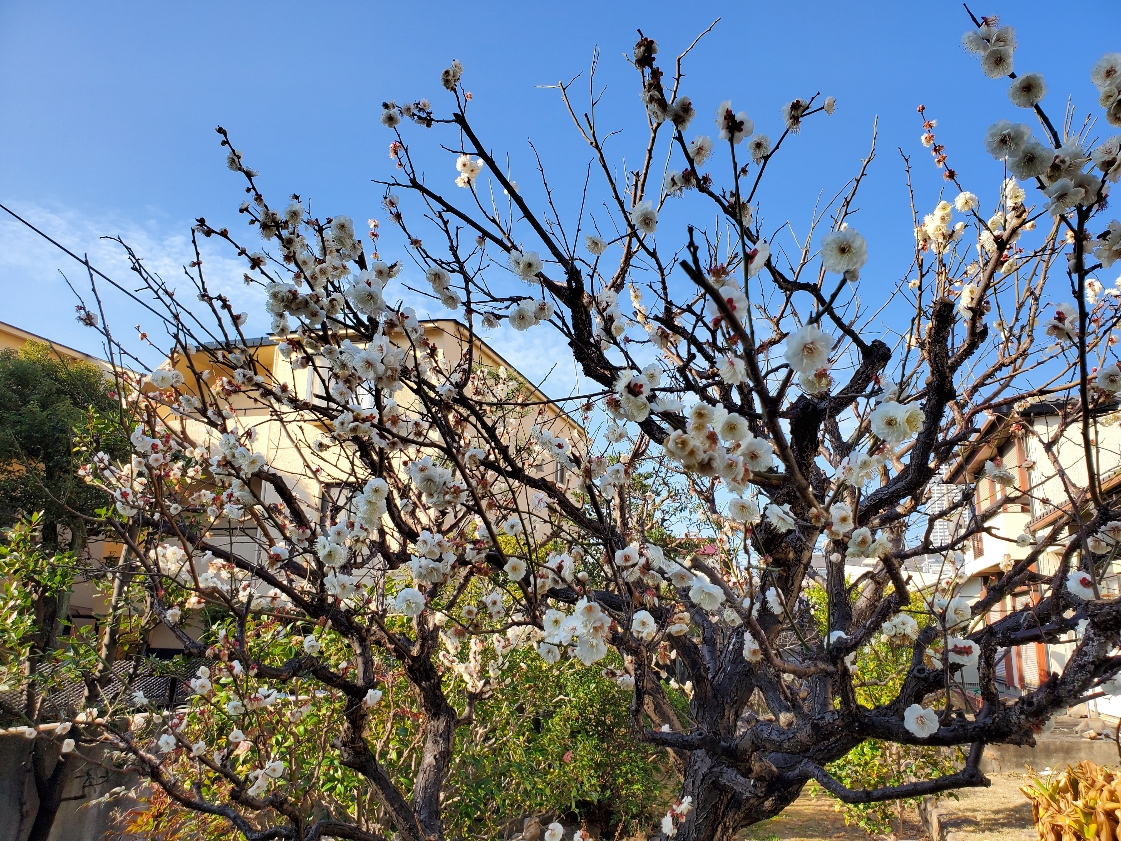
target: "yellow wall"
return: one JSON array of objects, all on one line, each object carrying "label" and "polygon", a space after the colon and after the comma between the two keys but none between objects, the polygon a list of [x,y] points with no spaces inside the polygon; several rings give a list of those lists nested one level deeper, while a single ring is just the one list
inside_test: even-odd
[{"label": "yellow wall", "polygon": [[100,365],[104,365],[103,361],[82,352],[29,332],[10,324],[0,322],[0,350],[9,349],[20,349],[29,341],[50,344],[60,359],[67,358],[95,363]]},{"label": "yellow wall", "polygon": [[[264,454],[271,468],[291,479],[290,484],[294,491],[314,509],[321,504],[320,494],[323,483],[331,481],[332,474],[341,480],[349,477],[349,469],[334,469],[329,460],[332,454],[315,455],[310,447],[314,440],[328,431],[321,422],[309,420],[295,423],[274,418],[268,409],[248,395],[236,394],[228,401],[241,429],[255,428],[258,434],[252,448]],[[291,363],[277,352],[277,344],[270,341],[251,348],[260,367],[268,371],[276,383],[288,383],[297,399],[305,400],[312,396],[313,383],[308,370],[293,370]],[[584,434],[577,421],[553,404],[545,403],[540,406],[532,406],[520,423],[525,434],[544,428],[577,444]],[[426,336],[452,365],[461,359],[469,337],[465,326],[454,320],[425,321]],[[506,367],[512,377],[520,377],[517,371],[476,335],[474,342],[476,363],[491,369]],[[192,356],[196,370],[212,369],[207,381],[212,387],[217,377],[230,374],[229,370],[217,371],[204,350]],[[214,433],[200,423],[189,421],[184,428],[197,445],[206,447]],[[185,359],[178,359],[175,367],[184,374],[188,391],[195,381]],[[405,388],[395,396],[408,409],[411,396]],[[178,429],[182,421],[169,418],[170,425]],[[333,448],[334,457],[341,458],[341,448]],[[269,489],[265,501],[275,501]],[[318,474],[312,474],[312,467],[320,467]]]}]

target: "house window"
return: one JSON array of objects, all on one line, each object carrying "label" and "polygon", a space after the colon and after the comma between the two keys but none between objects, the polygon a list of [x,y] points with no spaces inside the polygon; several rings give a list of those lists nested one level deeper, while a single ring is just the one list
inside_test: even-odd
[{"label": "house window", "polygon": [[[323,357],[315,357],[312,364],[308,366],[307,373],[308,378],[306,390],[307,398],[313,405],[322,408],[338,409],[337,404],[328,398],[329,390],[334,380],[329,364]],[[357,402],[362,409],[367,410],[373,409],[375,405],[372,386],[362,386],[358,389]]]},{"label": "house window", "polygon": [[252,526],[243,527],[224,519],[207,531],[207,539],[210,543],[250,563],[258,564],[261,549],[259,544],[257,528]]}]

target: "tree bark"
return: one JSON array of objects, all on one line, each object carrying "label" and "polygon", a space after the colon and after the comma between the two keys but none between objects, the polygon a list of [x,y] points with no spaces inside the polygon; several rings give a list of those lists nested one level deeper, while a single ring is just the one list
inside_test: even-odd
[{"label": "tree bark", "polygon": [[[64,791],[70,776],[69,772],[71,764],[64,755],[56,755],[54,744],[37,739],[31,758],[34,782],[38,801],[38,808],[27,841],[48,841],[52,829],[61,805]],[[51,758],[56,758],[52,767]]]},{"label": "tree bark", "polygon": [[773,769],[761,767],[761,778],[745,777],[706,750],[696,750],[689,755],[681,797],[691,796],[693,808],[677,826],[672,841],[731,841],[743,828],[777,815],[799,796],[804,785],[772,784],[766,778]]},{"label": "tree bark", "polygon": [[417,692],[425,718],[423,729],[423,751],[413,788],[413,809],[425,839],[444,839],[444,830],[441,815],[443,786],[449,771],[458,715],[448,702],[443,690],[440,675],[428,657],[418,657],[406,666]]}]

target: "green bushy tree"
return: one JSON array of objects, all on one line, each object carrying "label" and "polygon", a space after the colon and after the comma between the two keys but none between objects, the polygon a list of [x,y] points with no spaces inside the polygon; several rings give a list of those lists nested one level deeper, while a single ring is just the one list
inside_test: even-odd
[{"label": "green bushy tree", "polygon": [[79,551],[87,536],[86,524],[79,514],[92,515],[105,504],[104,497],[76,476],[82,451],[88,446],[120,456],[128,453],[128,443],[122,431],[113,380],[97,364],[59,356],[49,344],[31,341],[21,348],[0,350],[0,525],[14,525],[22,513],[44,512],[38,525],[45,546],[51,550],[62,542]]},{"label": "green bushy tree", "polygon": [[[960,748],[899,744],[876,739],[868,739],[828,767],[829,773],[849,788],[869,789],[898,787],[917,780],[952,773],[964,759]],[[859,704],[873,706],[898,693],[910,667],[912,650],[907,634],[890,637],[885,631],[864,646],[854,662],[855,670],[853,684]],[[908,807],[916,807],[922,798],[916,797],[862,804],[835,801],[847,824],[856,824],[870,834],[889,834],[894,824],[901,835],[904,810]],[[826,592],[820,587],[810,587],[805,591],[818,626],[823,632],[828,626],[828,609]],[[924,608],[921,594],[912,594],[911,610],[919,616]]]}]

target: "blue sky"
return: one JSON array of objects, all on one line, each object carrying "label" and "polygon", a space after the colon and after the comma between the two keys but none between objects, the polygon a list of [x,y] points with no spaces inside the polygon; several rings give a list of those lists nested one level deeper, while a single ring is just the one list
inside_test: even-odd
[{"label": "blue sky", "polygon": [[[911,236],[899,147],[911,155],[921,210],[930,211],[943,185],[919,139],[918,103],[939,119],[938,136],[967,185],[994,191],[1001,171],[980,145],[985,128],[998,118],[1026,119],[1006,98],[1007,82],[987,80],[958,43],[969,22],[957,3],[616,3],[604,2],[374,3],[60,2],[0,0],[0,199],[122,281],[128,277],[119,253],[97,237],[120,234],[166,276],[174,276],[187,256],[189,226],[197,215],[238,229],[241,185],[225,167],[214,126],[226,126],[276,204],[297,191],[322,214],[348,213],[359,223],[384,215],[373,179],[391,176],[387,131],[377,123],[382,100],[430,97],[440,108],[449,106],[437,79],[453,56],[464,62],[474,118],[494,150],[511,155],[515,179],[533,179],[526,139],[533,139],[557,185],[578,185],[589,157],[554,91],[537,88],[585,72],[594,46],[602,50],[598,79],[608,87],[600,115],[604,126],[626,129],[614,145],[619,160],[636,158],[643,139],[634,72],[621,57],[634,45],[636,27],[658,40],[664,65],[716,17],[723,19],[687,60],[683,89],[700,113],[690,133],[713,133],[709,115],[722,98],[747,111],[759,130],[779,135],[781,103],[820,91],[839,102],[835,116],[809,122],[776,164],[761,199],[770,229],[788,220],[802,231],[819,196],[831,196],[855,171],[879,116],[879,150],[854,223],[870,241],[862,295],[867,299],[896,283],[909,262]],[[58,272],[81,279],[69,259],[0,218],[0,319],[96,353],[97,337],[74,321],[72,297]],[[1006,2],[973,11],[998,15],[1017,28],[1016,70],[1043,72],[1050,89],[1044,105],[1058,117],[1069,94],[1081,114],[1097,104],[1087,69],[1103,52],[1121,50],[1121,28],[1080,24],[1075,45],[1057,46],[1054,4]],[[533,376],[542,374],[555,356],[538,332],[514,336],[506,329],[494,344]],[[254,307],[238,283],[243,267],[220,249],[207,256],[213,278]],[[1102,3],[1066,3],[1063,18],[1087,22],[1101,18]],[[136,308],[119,303],[113,317],[119,332],[137,322]],[[451,163],[435,156],[425,159],[453,191]]]}]

